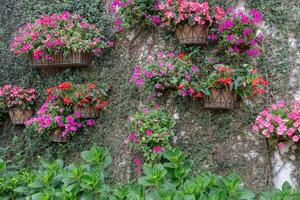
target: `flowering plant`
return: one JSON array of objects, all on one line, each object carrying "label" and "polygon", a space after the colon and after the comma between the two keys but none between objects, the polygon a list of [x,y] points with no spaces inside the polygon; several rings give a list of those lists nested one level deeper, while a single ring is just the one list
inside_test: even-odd
[{"label": "flowering plant", "polygon": [[87,53],[92,52],[97,55],[100,54],[103,49],[113,45],[112,41],[106,41],[98,28],[93,24],[88,23],[83,17],[77,14],[71,15],[67,10],[61,14],[41,15],[35,22],[27,24],[19,29],[18,32],[11,43],[11,51],[17,55],[23,55],[34,58],[36,60],[53,60],[53,56],[58,53],[68,54],[72,52],[85,52]]},{"label": "flowering plant", "polygon": [[167,53],[163,52],[158,52],[155,58],[151,56],[148,57],[145,62],[140,65],[142,66],[135,66],[133,74],[130,80],[134,82],[136,86],[141,87],[144,89],[148,89],[152,90],[154,89],[158,90],[162,90],[170,88],[180,88],[179,95],[184,96],[189,96],[202,97],[202,93],[196,91],[192,88],[190,83],[199,81],[199,67],[193,65],[190,61],[189,56],[182,53],[179,54],[171,52]]},{"label": "flowering plant", "polygon": [[300,133],[300,102],[298,101],[291,102],[288,104],[285,103],[285,101],[280,101],[270,106],[270,108],[265,108],[259,115],[254,122],[252,127],[253,131],[260,134],[274,144],[278,144],[279,149],[285,147],[285,142],[292,141],[295,143],[299,143]]},{"label": "flowering plant", "polygon": [[116,19],[114,23],[116,32],[124,32],[126,29],[133,28],[136,26],[146,25],[148,27],[160,25],[161,21],[159,14],[158,3],[160,1],[154,0],[114,0],[111,5],[111,11],[116,14]]},{"label": "flowering plant", "polygon": [[55,87],[49,88],[47,90],[48,95],[53,94],[55,94],[61,101],[65,106],[76,105],[77,105],[81,107],[94,106],[99,110],[104,108],[108,105],[106,100],[107,96],[108,88],[106,87],[101,88],[96,86],[92,83],[82,84],[75,84],[68,82],[64,82]]},{"label": "flowering plant", "polygon": [[142,153],[146,163],[147,162],[152,163],[160,160],[162,156],[164,150],[171,147],[170,145],[171,139],[174,134],[171,128],[173,127],[174,121],[170,115],[157,105],[152,108],[146,108],[141,112],[137,112],[132,118],[131,122],[131,126],[132,132],[125,141],[126,144],[130,144],[133,148],[135,150]]},{"label": "flowering plant", "polygon": [[206,79],[203,78],[202,87],[210,89],[213,88],[217,88],[224,89],[237,92],[238,95],[242,97],[249,96],[253,96],[258,95],[264,93],[265,86],[267,88],[268,83],[261,75],[257,74],[257,70],[251,65],[245,64],[241,67],[232,67],[227,65],[219,64],[214,66],[215,71],[208,75]]},{"label": "flowering plant", "polygon": [[162,2],[159,7],[160,10],[163,14],[163,20],[166,26],[173,25],[175,26],[185,24],[183,23],[188,23],[191,25],[199,25],[203,26],[212,24],[214,22],[219,23],[225,13],[224,9],[218,6],[211,8],[207,2],[196,2],[192,0],[188,1],[183,0],[175,1],[171,0],[167,0]]},{"label": "flowering plant", "polygon": [[32,110],[34,107],[39,96],[34,88],[30,88],[28,89],[14,85],[5,85],[2,87],[0,87],[0,98],[4,100],[8,108],[20,108],[24,110]]},{"label": "flowering plant", "polygon": [[71,109],[67,106],[60,106],[62,105],[59,98],[54,94],[48,96],[46,100],[37,112],[37,116],[30,119],[25,123],[27,128],[28,129],[38,133],[45,134],[49,134],[53,131],[57,130],[57,129],[61,130],[61,136],[64,137],[68,135],[73,135],[80,129],[84,126],[93,126],[95,123],[95,121],[90,119],[88,120],[84,120],[80,119],[80,115],[77,113],[73,113]]},{"label": "flowering plant", "polygon": [[218,33],[209,35],[209,38],[213,40],[218,40],[218,49],[227,54],[231,55],[247,57],[247,56],[252,57],[261,56],[261,51],[259,45],[264,39],[263,33],[258,33],[259,25],[263,20],[262,14],[255,9],[251,9],[248,13],[247,11],[235,10],[229,8],[225,17],[221,21],[218,26]]}]

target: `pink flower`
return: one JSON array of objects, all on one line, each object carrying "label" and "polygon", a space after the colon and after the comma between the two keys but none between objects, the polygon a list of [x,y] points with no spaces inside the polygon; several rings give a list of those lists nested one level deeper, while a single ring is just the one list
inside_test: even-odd
[{"label": "pink flower", "polygon": [[217,39],[217,35],[215,34],[209,34],[208,37],[208,39],[215,40]]},{"label": "pink flower", "polygon": [[295,131],[293,128],[289,128],[287,131],[287,134],[290,138],[292,136]]},{"label": "pink flower", "polygon": [[153,131],[148,129],[147,131],[146,129],[146,135],[151,136],[153,133]]},{"label": "pink flower", "polygon": [[283,101],[279,101],[277,104],[277,105],[279,108],[283,108],[285,106],[285,102]]},{"label": "pink flower", "polygon": [[157,146],[153,147],[152,151],[155,153],[161,153],[163,150],[164,149],[160,146]]},{"label": "pink flower", "polygon": [[231,42],[232,41],[234,40],[234,35],[230,34],[228,35],[227,36],[227,41]]},{"label": "pink flower", "polygon": [[138,158],[134,158],[133,162],[137,167],[141,167],[142,166],[142,162],[141,159]]},{"label": "pink flower", "polygon": [[138,139],[136,134],[135,133],[131,133],[128,137],[128,140],[132,142],[137,142]]},{"label": "pink flower", "polygon": [[270,107],[274,110],[278,110],[276,109],[278,108],[276,104],[274,104]]},{"label": "pink flower", "polygon": [[299,137],[296,135],[295,134],[292,138],[292,140],[296,143],[299,141]]},{"label": "pink flower", "polygon": [[253,131],[258,132],[259,131],[259,127],[257,125],[253,125],[252,128]]},{"label": "pink flower", "polygon": [[283,142],[279,142],[278,145],[279,148],[282,149],[286,146],[285,145]]},{"label": "pink flower", "polygon": [[90,119],[86,121],[87,126],[91,126],[95,125],[95,120],[92,120]]}]

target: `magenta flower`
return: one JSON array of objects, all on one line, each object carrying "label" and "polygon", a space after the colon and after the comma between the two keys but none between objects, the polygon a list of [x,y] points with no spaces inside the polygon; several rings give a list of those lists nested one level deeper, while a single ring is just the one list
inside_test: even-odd
[{"label": "magenta flower", "polygon": [[140,158],[134,158],[133,162],[137,167],[141,167],[142,166],[142,162]]},{"label": "magenta flower", "polygon": [[217,35],[215,34],[209,34],[208,37],[208,39],[215,40],[217,39]]},{"label": "magenta flower", "polygon": [[147,130],[146,131],[146,135],[151,136],[153,133],[153,131],[149,129]]},{"label": "magenta flower", "polygon": [[163,149],[163,147],[159,146],[155,146],[154,148],[153,146],[153,150],[152,148],[153,153],[162,153]]},{"label": "magenta flower", "polygon": [[137,142],[138,139],[136,134],[135,133],[131,133],[128,137],[128,140],[132,142]]},{"label": "magenta flower", "polygon": [[156,25],[159,25],[161,22],[161,20],[159,16],[152,16],[152,18],[151,18],[153,23]]},{"label": "magenta flower", "polygon": [[95,125],[95,120],[90,119],[86,121],[87,126],[91,126]]},{"label": "magenta flower", "polygon": [[261,51],[257,48],[252,48],[254,49],[250,49],[245,52],[249,55],[248,56],[252,57],[259,56],[261,55]]},{"label": "magenta flower", "polygon": [[232,41],[234,40],[234,35],[233,34],[229,34],[228,36],[227,34],[227,41],[231,42]]}]

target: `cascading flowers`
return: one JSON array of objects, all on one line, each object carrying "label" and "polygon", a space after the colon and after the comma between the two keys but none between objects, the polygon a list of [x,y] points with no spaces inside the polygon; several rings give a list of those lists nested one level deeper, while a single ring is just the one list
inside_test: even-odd
[{"label": "cascading flowers", "polygon": [[218,50],[222,53],[228,54],[236,57],[242,59],[246,57],[259,57],[262,53],[260,46],[264,39],[263,33],[259,32],[259,25],[263,22],[263,17],[261,13],[255,9],[252,9],[248,11],[235,10],[232,8],[228,8],[226,15],[221,21],[218,26],[217,34],[213,34],[209,35],[210,39],[218,41]]},{"label": "cascading flowers", "polygon": [[284,101],[280,101],[270,106],[270,108],[266,108],[261,112],[259,114],[252,126],[253,131],[260,134],[263,137],[267,139],[274,145],[278,145],[279,148],[284,148],[286,143],[290,141],[295,142],[293,143],[298,143],[300,138],[300,101],[294,101],[287,103]]},{"label": "cascading flowers", "polygon": [[189,58],[189,56],[183,53],[167,52],[163,52],[159,51],[155,57],[149,55],[143,64],[136,66],[135,65],[133,74],[130,79],[137,86],[144,89],[160,91],[167,89],[173,89],[178,90],[179,96],[189,96],[201,98],[203,95],[201,91],[198,91],[194,88],[192,83],[197,83],[200,79],[199,67],[192,64]]},{"label": "cascading flowers", "polygon": [[169,0],[165,1],[162,1],[159,6],[160,11],[163,13],[163,26],[171,26],[169,25],[176,26],[181,25],[185,23],[192,25],[198,25],[205,26],[212,25],[215,21],[215,23],[219,23],[225,13],[224,8],[217,6],[211,8],[207,2],[200,3],[202,2],[189,1],[181,0],[178,1]]},{"label": "cascading flowers", "polygon": [[96,25],[88,23],[83,17],[77,14],[70,14],[67,10],[61,14],[42,15],[32,23],[27,24],[19,29],[16,35],[11,42],[11,50],[14,54],[27,57],[32,57],[36,60],[43,60],[52,61],[54,55],[60,53],[68,54],[72,52],[82,52],[87,53],[92,52],[96,55],[99,55],[103,49],[113,46],[113,42],[106,40],[102,34],[100,29],[96,27]]},{"label": "cascading flowers", "polygon": [[119,32],[123,32],[126,30],[136,28],[136,26],[142,27],[140,26],[143,25],[149,27],[153,27],[160,25],[161,21],[161,19],[159,15],[159,1],[157,0],[114,0],[111,4],[110,9],[113,14],[115,14],[116,18],[114,24],[115,31]]}]

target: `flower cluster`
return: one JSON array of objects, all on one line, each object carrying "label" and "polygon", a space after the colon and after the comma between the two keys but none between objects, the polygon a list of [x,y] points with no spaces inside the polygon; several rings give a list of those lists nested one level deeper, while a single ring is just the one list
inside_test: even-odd
[{"label": "flower cluster", "polygon": [[193,83],[199,81],[199,67],[193,65],[190,61],[188,56],[183,53],[178,54],[173,52],[167,52],[169,53],[162,52],[158,52],[155,58],[153,56],[149,56],[144,63],[140,66],[135,66],[133,74],[130,80],[134,82],[136,86],[151,90],[178,89],[179,95],[184,96],[202,97],[202,93],[193,88]]},{"label": "flower cluster", "polygon": [[102,87],[102,88],[95,86],[96,85],[92,83],[82,84],[75,84],[68,82],[64,82],[54,87],[46,89],[47,95],[54,94],[62,101],[64,105],[68,106],[73,105],[77,105],[81,107],[94,106],[99,110],[105,108],[108,104],[106,100],[107,96],[108,88],[106,87]]},{"label": "flower cluster", "polygon": [[117,32],[123,32],[127,29],[133,28],[137,25],[139,26],[144,25],[149,27],[153,26],[157,26],[160,25],[161,21],[159,14],[158,3],[160,1],[154,0],[141,0],[137,1],[131,0],[114,0],[111,4],[110,8],[111,12],[115,14],[116,18],[114,23],[114,27]]},{"label": "flower cluster", "polygon": [[262,22],[263,18],[260,12],[255,9],[251,9],[248,13],[247,11],[236,10],[229,8],[226,15],[219,24],[218,29],[218,33],[209,35],[209,38],[213,40],[218,40],[219,45],[218,46],[219,50],[225,53],[232,55],[236,55],[240,57],[258,57],[262,53],[260,49],[259,44],[263,41],[264,37],[263,33],[259,33],[259,24]]},{"label": "flower cluster", "polygon": [[36,61],[41,59],[51,61],[54,55],[60,53],[69,54],[71,51],[76,52],[92,52],[97,55],[100,54],[103,49],[113,45],[113,42],[105,40],[100,30],[93,24],[88,23],[83,17],[77,14],[71,15],[67,10],[61,14],[43,15],[38,18],[34,23],[30,23],[20,28],[11,43],[11,51],[17,55],[23,55],[34,58]]},{"label": "flower cluster", "polygon": [[202,2],[204,3],[199,2],[191,1],[180,0],[180,1],[167,0],[167,1],[161,3],[159,7],[160,11],[164,14],[163,20],[166,26],[171,25],[176,25],[185,23],[189,23],[191,25],[200,25],[202,26],[211,24],[214,22],[219,23],[225,13],[224,8],[217,6],[213,8],[210,7],[207,2]]},{"label": "flower cluster", "polygon": [[[152,163],[158,161],[160,161],[162,153],[166,148],[170,148],[171,139],[174,134],[171,129],[174,123],[174,121],[170,115],[163,110],[163,109],[156,105],[154,108],[146,108],[141,112],[136,113],[132,118],[131,123],[132,132],[125,141],[126,144],[130,144],[133,148],[135,150],[142,153],[146,163]],[[134,160],[138,163],[137,159]]]},{"label": "flower cluster", "polygon": [[295,143],[298,143],[300,138],[300,102],[298,101],[291,102],[287,105],[284,101],[280,101],[274,104],[269,108],[265,108],[259,115],[254,122],[252,127],[253,131],[262,135],[273,143],[278,145],[279,148],[283,148],[285,146],[285,142],[292,141]]},{"label": "flower cluster", "polygon": [[25,123],[27,128],[28,129],[38,133],[45,134],[49,134],[53,131],[57,130],[61,130],[61,137],[65,137],[68,135],[73,135],[80,129],[85,126],[93,126],[95,123],[95,121],[90,119],[88,120],[84,120],[80,118],[80,114],[73,112],[73,108],[63,105],[58,97],[54,94],[50,94],[37,112],[37,116],[30,119]]},{"label": "flower cluster", "polygon": [[205,79],[203,79],[201,84],[205,89],[203,90],[214,88],[218,88],[225,89],[237,92],[241,97],[251,96],[259,95],[265,92],[265,88],[267,87],[268,83],[261,75],[257,74],[257,70],[253,67],[251,65],[245,64],[242,66],[237,67],[233,67],[226,65],[220,64],[214,65],[214,71],[208,75]]},{"label": "flower cluster", "polygon": [[28,89],[14,85],[5,85],[2,87],[0,87],[0,98],[4,100],[8,108],[20,108],[24,110],[32,110],[34,107],[36,103],[39,96],[34,88],[28,88]]}]

